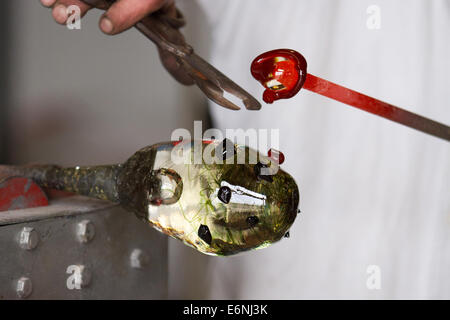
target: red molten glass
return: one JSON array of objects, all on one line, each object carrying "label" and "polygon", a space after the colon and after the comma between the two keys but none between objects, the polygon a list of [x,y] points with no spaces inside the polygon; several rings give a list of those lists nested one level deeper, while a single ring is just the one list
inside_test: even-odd
[{"label": "red molten glass", "polygon": [[299,53],[290,49],[277,49],[262,54],[255,58],[251,65],[251,72],[254,78],[260,82],[266,89],[263,94],[263,100],[267,103],[273,103],[274,100],[290,98],[297,94],[305,82],[307,74],[307,64],[305,58]]},{"label": "red molten glass", "polygon": [[254,78],[260,82],[266,89],[263,94],[263,100],[267,103],[272,103],[274,100],[292,98],[303,86],[305,89],[354,107],[374,114],[432,135],[450,141],[450,126],[438,122],[408,111],[329,81],[307,73],[307,64],[305,58],[299,53],[290,49],[277,49],[262,54],[255,58],[251,65],[251,72]]},{"label": "red molten glass", "polygon": [[271,148],[268,152],[268,157],[272,159],[280,165],[285,161],[285,157],[283,153],[281,151]]}]

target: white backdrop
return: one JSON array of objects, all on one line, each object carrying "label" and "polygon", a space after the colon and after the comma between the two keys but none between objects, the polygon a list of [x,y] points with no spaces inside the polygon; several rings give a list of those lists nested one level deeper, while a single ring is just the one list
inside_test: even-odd
[{"label": "white backdrop", "polygon": [[[296,97],[264,106],[260,112],[231,112],[215,106],[211,106],[215,126],[219,128],[267,128],[280,129],[281,149],[286,155],[285,169],[296,177],[300,190],[302,215],[291,229],[291,237],[269,248],[230,258],[193,257],[183,265],[186,270],[176,279],[189,286],[173,291],[177,297],[186,296],[200,285],[210,298],[289,298],[450,298],[450,144],[446,142],[302,90]],[[450,105],[448,95],[450,67],[450,1],[354,0],[339,1],[271,0],[202,0],[201,5],[211,26],[204,31],[211,35],[211,62],[260,99],[262,88],[251,76],[248,70],[253,57],[270,49],[287,47],[301,52],[307,59],[309,72],[450,125]],[[377,265],[381,273],[381,290],[369,290],[366,285],[369,265]],[[366,11],[370,5],[377,5],[381,11],[381,28],[377,30],[368,29],[366,22],[369,16]]]}]

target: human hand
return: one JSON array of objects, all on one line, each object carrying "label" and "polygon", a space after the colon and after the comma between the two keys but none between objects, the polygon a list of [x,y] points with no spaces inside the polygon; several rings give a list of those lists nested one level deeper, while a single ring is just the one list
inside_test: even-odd
[{"label": "human hand", "polygon": [[[113,3],[101,17],[99,23],[99,27],[105,34],[114,35],[123,32],[134,25],[140,20],[151,13],[156,11],[162,8],[173,4],[173,0],[118,0]],[[65,24],[68,18],[68,13],[67,8],[72,5],[75,5],[79,7],[81,12],[81,16],[84,16],[92,7],[80,0],[40,0],[41,4],[52,9],[52,15],[56,23]]]}]

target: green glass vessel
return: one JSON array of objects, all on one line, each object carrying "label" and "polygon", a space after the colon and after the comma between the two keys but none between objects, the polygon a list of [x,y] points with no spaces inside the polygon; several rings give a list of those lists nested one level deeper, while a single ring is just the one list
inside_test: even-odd
[{"label": "green glass vessel", "polygon": [[253,249],[263,248],[283,238],[293,223],[298,213],[299,193],[297,185],[292,177],[281,169],[274,159],[262,155],[249,147],[232,144],[229,140],[219,141],[206,141],[190,140],[156,144],[139,150],[123,164],[87,167],[62,168],[50,165],[21,167],[0,166],[0,173],[10,175],[19,175],[31,178],[43,187],[73,192],[78,194],[119,203],[126,209],[133,212],[141,219],[160,231],[179,240],[205,254],[226,256]]}]

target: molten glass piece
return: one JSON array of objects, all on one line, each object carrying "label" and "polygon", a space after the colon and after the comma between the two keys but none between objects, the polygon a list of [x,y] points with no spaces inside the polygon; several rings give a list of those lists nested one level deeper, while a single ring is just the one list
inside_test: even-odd
[{"label": "molten glass piece", "polygon": [[263,100],[267,103],[273,103],[274,100],[290,98],[297,94],[305,82],[307,73],[307,64],[305,58],[299,53],[290,49],[277,49],[262,54],[255,58],[251,65],[251,72],[254,78],[260,82],[266,89],[263,94]]},{"label": "molten glass piece", "polygon": [[280,165],[283,163],[284,163],[285,159],[284,155],[281,151],[271,148],[268,152],[268,157],[272,159],[277,163]]}]

